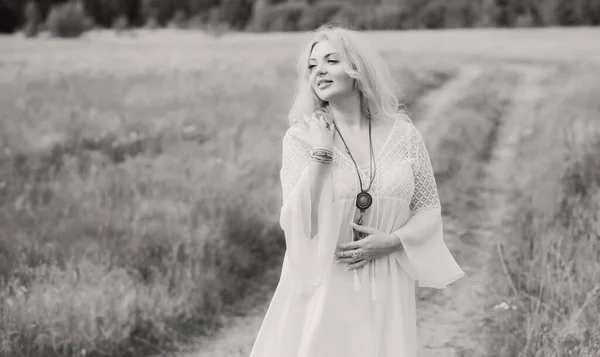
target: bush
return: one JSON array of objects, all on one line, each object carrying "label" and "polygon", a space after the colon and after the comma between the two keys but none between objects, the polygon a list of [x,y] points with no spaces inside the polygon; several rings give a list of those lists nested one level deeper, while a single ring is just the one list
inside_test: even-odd
[{"label": "bush", "polygon": [[86,14],[80,3],[68,2],[54,6],[53,6],[48,16],[47,22],[48,28],[53,36],[60,37],[67,37],[69,38],[81,36],[90,27],[91,19]]},{"label": "bush", "polygon": [[529,14],[521,14],[523,15],[518,15],[515,20],[514,27],[532,27],[535,25],[533,17]]},{"label": "bush", "polygon": [[40,29],[41,17],[41,12],[39,6],[36,2],[31,1],[26,4],[25,11],[26,24],[24,30],[25,35],[28,37],[36,37]]},{"label": "bush", "polygon": [[151,16],[147,18],[145,23],[144,26],[147,29],[156,29],[162,26],[160,25],[159,21],[156,18]]},{"label": "bush", "polygon": [[352,27],[358,29],[364,29],[364,18],[361,13],[358,9],[352,6],[343,6],[329,21],[334,24],[340,24]]},{"label": "bush", "polygon": [[300,30],[308,31],[317,28],[323,24],[329,22],[333,18],[335,14],[342,10],[345,6],[345,4],[339,1],[324,1],[308,7],[303,12],[298,22],[298,26]]},{"label": "bush", "polygon": [[230,27],[241,30],[245,28],[252,15],[252,11],[253,5],[251,1],[247,0],[222,0],[220,9],[221,13],[221,19],[231,26]]},{"label": "bush", "polygon": [[428,3],[416,14],[415,18],[417,22],[416,25],[420,28],[427,28],[432,29],[443,28],[446,23],[446,16],[447,10],[446,5],[447,4],[435,1],[433,1]]},{"label": "bush", "polygon": [[169,27],[172,28],[186,28],[187,26],[186,13],[182,10],[177,10],[169,22]]},{"label": "bush", "polygon": [[205,30],[209,21],[208,14],[206,13],[201,13],[203,14],[198,14],[190,17],[186,22],[186,28],[188,29]]},{"label": "bush", "polygon": [[299,20],[303,13],[308,8],[302,3],[292,2],[290,3],[285,3],[273,6],[269,6],[262,9],[260,13],[256,14],[254,21],[254,30],[259,32],[272,31],[295,31],[299,30]]},{"label": "bush", "polygon": [[408,23],[404,21],[404,11],[402,7],[394,5],[385,5],[385,4],[376,7],[371,15],[365,19],[365,28],[380,30],[395,29],[402,29],[408,27]]},{"label": "bush", "polygon": [[448,28],[469,28],[474,26],[476,22],[477,13],[470,1],[462,1],[450,2],[445,4],[444,11],[445,9],[444,18],[444,26]]},{"label": "bush", "polygon": [[126,16],[118,16],[113,23],[112,28],[118,32],[124,31],[128,29],[129,25],[128,21]]},{"label": "bush", "polygon": [[125,17],[129,26],[137,26],[141,25],[140,6],[139,1],[125,0],[82,0],[86,13],[100,26],[107,28],[114,28],[115,23],[120,17]]}]

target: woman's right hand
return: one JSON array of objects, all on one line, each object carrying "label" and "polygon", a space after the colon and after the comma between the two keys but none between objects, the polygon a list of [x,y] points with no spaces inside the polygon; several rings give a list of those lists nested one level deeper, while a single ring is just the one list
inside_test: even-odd
[{"label": "woman's right hand", "polygon": [[302,139],[312,148],[318,147],[333,150],[333,140],[335,131],[333,122],[329,123],[323,115],[316,116],[318,115],[314,113],[309,116],[304,116],[302,126],[301,124]]}]

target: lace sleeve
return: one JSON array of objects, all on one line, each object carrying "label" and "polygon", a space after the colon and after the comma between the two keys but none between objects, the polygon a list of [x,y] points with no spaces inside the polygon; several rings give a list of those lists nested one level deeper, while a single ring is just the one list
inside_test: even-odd
[{"label": "lace sleeve", "polygon": [[295,129],[293,126],[286,133],[283,138],[282,153],[282,164],[280,172],[280,176],[283,200],[285,202],[289,194],[300,178],[302,173],[309,163],[310,161],[309,148],[299,139],[293,135]]},{"label": "lace sleeve", "polygon": [[325,178],[322,194],[318,202],[312,201],[310,162],[310,147],[304,139],[306,135],[302,128],[292,126],[285,134],[282,141],[282,161],[280,175],[283,200],[280,212],[279,222],[285,236],[287,263],[294,282],[292,289],[298,294],[310,293],[322,283],[324,274],[332,260],[336,241],[329,238],[339,234],[331,223],[333,211],[332,207],[333,199],[330,175]]},{"label": "lace sleeve", "polygon": [[441,207],[436,183],[430,158],[425,144],[421,134],[416,127],[413,127],[412,143],[413,152],[413,156],[415,160],[414,169],[415,190],[410,205],[410,211],[414,213],[425,209]]}]

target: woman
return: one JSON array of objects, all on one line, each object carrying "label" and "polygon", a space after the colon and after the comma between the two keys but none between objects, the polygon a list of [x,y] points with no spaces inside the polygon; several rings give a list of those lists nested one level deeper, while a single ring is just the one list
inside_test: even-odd
[{"label": "woman", "polygon": [[444,243],[440,205],[430,160],[421,135],[406,115],[398,111],[399,105],[393,91],[393,83],[383,59],[367,47],[357,32],[340,27],[324,26],[316,30],[298,64],[299,87],[290,116],[291,128],[284,134],[281,176],[283,199],[280,220],[287,244],[280,280],[252,350],[250,357],[413,357],[417,356],[415,282],[422,287],[443,288],[464,275]]}]

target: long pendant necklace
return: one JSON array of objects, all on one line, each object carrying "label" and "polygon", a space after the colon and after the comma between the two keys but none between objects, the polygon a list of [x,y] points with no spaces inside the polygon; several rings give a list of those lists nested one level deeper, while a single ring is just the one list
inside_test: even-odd
[{"label": "long pendant necklace", "polygon": [[[337,125],[335,125],[335,129],[342,140],[346,149],[346,151],[350,157],[356,169],[360,185],[360,191],[356,197],[356,206],[360,211],[360,215],[358,219],[355,223],[361,226],[364,213],[372,204],[373,200],[371,195],[368,191],[370,190],[376,176],[375,174],[376,170],[376,166],[374,162],[374,155],[371,137],[371,120],[369,117],[369,133],[370,155],[370,180],[369,185],[365,190],[363,187],[361,175],[358,166],[351,153],[343,137],[339,131]],[[354,241],[362,239],[366,234],[360,232],[354,231]],[[372,169],[374,165],[375,169]]]}]

